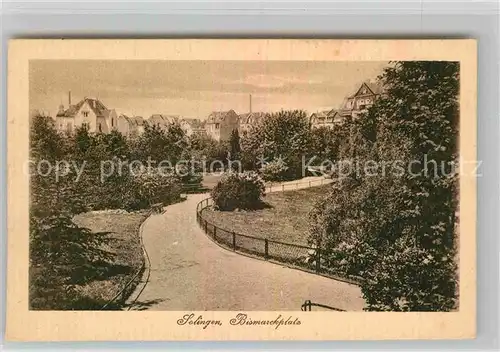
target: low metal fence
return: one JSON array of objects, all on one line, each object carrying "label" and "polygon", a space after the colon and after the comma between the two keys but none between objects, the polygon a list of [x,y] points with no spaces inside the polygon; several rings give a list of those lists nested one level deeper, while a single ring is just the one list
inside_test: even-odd
[{"label": "low metal fence", "polygon": [[[338,273],[329,265],[327,266],[322,258],[322,251],[320,246],[313,247],[278,241],[260,237],[251,236],[222,228],[208,221],[203,215],[203,210],[213,205],[213,199],[209,197],[197,203],[196,212],[197,222],[201,228],[210,238],[221,246],[229,250],[258,257],[262,259],[278,262],[286,265],[351,283],[358,284],[361,279],[354,277],[347,278]],[[268,186],[272,191],[273,187],[276,191],[297,189],[301,183],[286,184],[284,188],[277,185],[272,185]],[[311,180],[311,185],[315,184],[320,185],[325,184],[325,180]]]},{"label": "low metal fence", "polygon": [[311,311],[312,309],[312,307],[318,307],[324,310],[332,310],[342,312],[346,311],[345,310],[330,306],[318,303],[314,303],[309,300],[306,300],[304,304],[301,305],[301,310],[304,311]]},{"label": "low metal fence", "polygon": [[283,242],[242,234],[226,229],[220,227],[203,218],[202,211],[213,204],[212,198],[207,198],[198,203],[196,211],[198,224],[204,231],[207,235],[220,245],[230,250],[260,257],[267,260],[273,260],[281,263],[285,263],[311,270],[316,271],[317,273],[321,272],[321,251],[316,248],[306,246]]}]

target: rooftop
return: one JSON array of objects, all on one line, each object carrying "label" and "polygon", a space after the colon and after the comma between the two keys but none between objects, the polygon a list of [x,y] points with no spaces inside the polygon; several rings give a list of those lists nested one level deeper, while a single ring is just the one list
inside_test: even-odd
[{"label": "rooftop", "polygon": [[109,111],[103,103],[99,100],[95,98],[90,98],[86,97],[75,105],[70,105],[68,109],[58,112],[56,116],[61,117],[59,116],[68,117],[74,117],[76,114],[85,103],[87,103],[95,114],[99,117],[106,117],[109,113]]}]

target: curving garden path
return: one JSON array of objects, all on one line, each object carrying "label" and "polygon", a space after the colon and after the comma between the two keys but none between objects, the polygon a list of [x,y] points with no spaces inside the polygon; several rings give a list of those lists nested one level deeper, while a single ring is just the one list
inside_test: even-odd
[{"label": "curving garden path", "polygon": [[[298,310],[306,299],[345,310],[362,310],[364,304],[359,287],[354,285],[240,255],[221,248],[209,239],[196,222],[196,204],[209,195],[206,194],[187,195],[186,201],[166,207],[164,213],[150,216],[142,226],[143,243],[151,261],[142,281],[129,298],[130,309],[173,310]],[[308,188],[306,183],[297,188]]]}]

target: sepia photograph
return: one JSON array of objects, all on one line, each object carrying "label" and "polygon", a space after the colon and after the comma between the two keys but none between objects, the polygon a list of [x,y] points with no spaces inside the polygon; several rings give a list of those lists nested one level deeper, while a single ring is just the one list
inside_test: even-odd
[{"label": "sepia photograph", "polygon": [[[355,312],[377,319],[375,313],[461,313],[464,287],[473,291],[474,281],[460,279],[474,272],[470,259],[463,265],[461,244],[463,204],[462,191],[473,191],[477,162],[464,153],[462,127],[466,117],[475,125],[475,113],[469,114],[476,95],[463,82],[464,63],[459,59],[376,57],[342,57],[339,50],[335,59],[319,55],[313,59],[246,56],[231,59],[231,45],[227,55],[165,58],[41,57],[30,59],[26,68],[28,150],[21,167],[29,185],[29,226],[26,233],[15,234],[27,238],[27,307],[30,313],[56,311],[127,312],[119,317],[162,310],[178,329],[216,330],[222,326],[245,326],[273,331],[303,328],[313,312],[325,313],[314,324],[324,325]],[[249,48],[260,50],[267,47],[259,41]],[[468,239],[474,244],[475,232]]]},{"label": "sepia photograph", "polygon": [[446,311],[459,309],[457,269],[458,173],[459,64],[455,62],[416,61],[374,62],[139,61],[74,61],[43,60],[30,62],[31,156],[30,309],[274,310],[407,311]]}]

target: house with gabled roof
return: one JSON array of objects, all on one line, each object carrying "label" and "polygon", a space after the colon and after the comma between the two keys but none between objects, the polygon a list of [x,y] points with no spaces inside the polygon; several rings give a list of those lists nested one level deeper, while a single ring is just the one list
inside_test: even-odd
[{"label": "house with gabled roof", "polygon": [[356,118],[361,112],[365,111],[374,104],[375,100],[379,98],[383,91],[382,86],[376,82],[366,81],[361,84],[357,89],[353,95],[346,97],[339,112],[340,117],[344,117],[349,116]]},{"label": "house with gabled roof", "polygon": [[200,119],[194,118],[183,118],[181,119],[180,120],[180,125],[183,130],[187,136],[196,135],[194,134],[200,135],[204,135],[206,134],[205,125],[205,121],[201,121]]},{"label": "house with gabled roof", "polygon": [[124,114],[120,114],[117,119],[117,123],[112,127],[127,137],[134,137],[140,135],[144,130],[144,119],[140,116],[128,116]]},{"label": "house with gabled roof", "polygon": [[334,109],[330,109],[332,110],[327,110],[316,112],[312,114],[311,115],[309,120],[312,128],[318,128],[323,127],[332,128],[335,124],[336,123],[334,119],[338,115],[338,111]]},{"label": "house with gabled roof", "polygon": [[206,131],[208,136],[212,138],[217,141],[229,141],[232,131],[238,129],[238,124],[239,118],[235,111],[231,109],[232,110],[226,111],[215,111],[210,114],[207,119],[205,126]]},{"label": "house with gabled roof", "polygon": [[111,129],[117,118],[115,109],[108,109],[99,99],[95,98],[85,97],[75,105],[71,105],[71,94],[70,92],[68,101],[69,105],[67,109],[61,104],[56,115],[56,128],[61,131],[65,131],[71,133],[78,127],[85,125],[90,133],[108,133]]},{"label": "house with gabled roof", "polygon": [[339,109],[334,109],[315,112],[309,118],[311,128],[326,127],[331,128],[336,125],[341,124],[347,117],[356,118],[360,115],[359,114],[365,111],[374,104],[374,103],[383,93],[383,87],[377,82],[365,81],[359,86],[354,93],[345,98]]},{"label": "house with gabled roof", "polygon": [[156,126],[162,129],[168,129],[171,125],[176,123],[179,122],[179,116],[175,115],[153,114],[148,118],[146,122],[151,126]]}]

